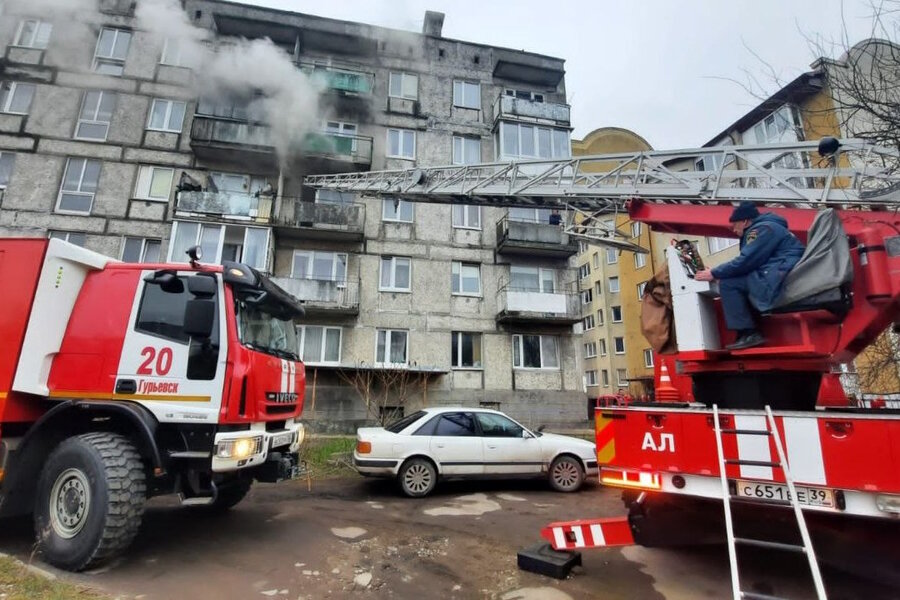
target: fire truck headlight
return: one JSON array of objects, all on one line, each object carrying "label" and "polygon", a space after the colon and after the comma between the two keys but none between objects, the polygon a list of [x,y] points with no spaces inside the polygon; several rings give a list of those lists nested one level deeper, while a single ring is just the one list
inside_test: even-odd
[{"label": "fire truck headlight", "polygon": [[876,505],[878,509],[884,512],[896,514],[900,514],[900,496],[883,494],[876,496]]},{"label": "fire truck headlight", "polygon": [[245,459],[259,453],[262,447],[262,436],[255,436],[253,437],[233,439],[220,441],[216,447],[216,457],[224,459]]}]

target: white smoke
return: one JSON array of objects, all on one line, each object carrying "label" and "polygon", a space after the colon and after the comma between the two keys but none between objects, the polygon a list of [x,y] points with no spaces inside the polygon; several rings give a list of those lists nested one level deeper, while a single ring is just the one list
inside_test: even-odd
[{"label": "white smoke", "polygon": [[96,35],[85,18],[98,14],[98,0],[0,0],[0,19],[4,19],[8,16],[15,17],[37,17],[52,24],[53,31],[52,36],[54,49],[53,62],[66,69],[75,71],[84,70],[93,53]]}]

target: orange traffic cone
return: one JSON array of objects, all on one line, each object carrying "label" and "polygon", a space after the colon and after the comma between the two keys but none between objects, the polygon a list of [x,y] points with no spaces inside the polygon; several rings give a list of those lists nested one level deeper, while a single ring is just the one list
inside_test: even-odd
[{"label": "orange traffic cone", "polygon": [[662,402],[678,402],[680,399],[680,393],[677,388],[672,385],[671,379],[665,362],[661,362],[660,369],[659,384],[656,389],[656,400]]}]

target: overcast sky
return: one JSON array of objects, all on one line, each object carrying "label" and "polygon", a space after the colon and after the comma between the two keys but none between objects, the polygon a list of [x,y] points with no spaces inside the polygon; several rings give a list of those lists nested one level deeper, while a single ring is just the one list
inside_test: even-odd
[{"label": "overcast sky", "polygon": [[443,37],[538,52],[565,59],[568,100],[572,107],[573,137],[580,138],[600,126],[627,127],[642,136],[657,150],[702,145],[760,101],[731,78],[746,84],[750,72],[770,94],[777,89],[769,65],[784,83],[804,71],[820,52],[809,40],[818,39],[825,54],[836,58],[841,52],[844,26],[851,44],[871,34],[871,8],[868,0],[637,0],[249,0],[249,3],[406,30],[420,31],[426,9],[445,13]]}]

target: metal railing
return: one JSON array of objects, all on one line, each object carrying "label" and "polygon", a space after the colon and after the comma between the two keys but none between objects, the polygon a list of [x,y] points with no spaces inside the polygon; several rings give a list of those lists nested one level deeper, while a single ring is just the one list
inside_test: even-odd
[{"label": "metal railing", "polygon": [[354,279],[334,278],[311,278],[276,277],[271,279],[284,290],[311,308],[316,308],[342,310],[359,310],[359,294],[360,282],[359,278]]},{"label": "metal railing", "polygon": [[252,194],[232,192],[224,192],[180,191],[177,195],[176,211],[226,216],[259,218],[270,219],[273,200],[272,196],[257,196]]}]

